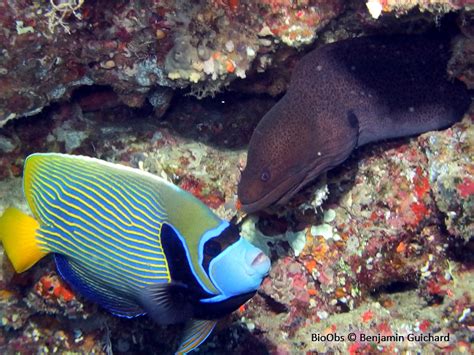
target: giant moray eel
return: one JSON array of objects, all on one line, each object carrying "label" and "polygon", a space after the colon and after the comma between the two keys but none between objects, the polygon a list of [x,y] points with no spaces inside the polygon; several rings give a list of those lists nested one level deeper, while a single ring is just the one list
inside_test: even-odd
[{"label": "giant moray eel", "polygon": [[261,120],[252,135],[249,147],[247,164],[238,187],[238,194],[243,210],[250,213],[266,207],[274,203],[284,203],[306,184],[322,173],[342,163],[354,149],[368,143],[384,139],[408,136],[448,127],[460,119],[468,108],[471,101],[468,91],[460,81],[448,79],[446,68],[450,53],[450,43],[448,39],[399,35],[401,36],[365,37],[341,41],[321,47],[304,56],[294,69],[288,91],[283,97]]}]

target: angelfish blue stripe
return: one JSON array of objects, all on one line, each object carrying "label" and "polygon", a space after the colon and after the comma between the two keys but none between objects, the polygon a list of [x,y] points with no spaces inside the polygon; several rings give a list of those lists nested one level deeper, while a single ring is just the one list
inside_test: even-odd
[{"label": "angelfish blue stripe", "polygon": [[185,328],[185,338],[181,341],[178,349],[176,354],[186,354],[194,349],[204,342],[209,336],[212,332],[217,322],[208,320],[192,320],[192,325]]},{"label": "angelfish blue stripe", "polygon": [[146,217],[150,212],[164,218],[166,214],[165,210],[163,209],[159,200],[160,199],[159,190],[152,183],[147,181],[145,178],[140,180],[140,185],[137,185],[136,181],[136,176],[131,176],[131,172],[110,172],[111,167],[102,167],[98,169],[93,166],[82,167],[82,162],[77,162],[78,164],[71,167],[72,169],[88,175],[92,175],[95,180],[102,183],[106,186],[113,183],[115,187],[123,193],[128,195],[124,202],[129,202],[130,204],[135,196],[139,197],[143,201],[151,201],[154,203],[149,203],[145,205],[148,211],[143,211],[140,209],[144,206],[138,206],[136,200],[134,203],[133,208],[139,208]]},{"label": "angelfish blue stripe", "polygon": [[220,294],[210,298],[206,298],[200,299],[201,302],[206,303],[215,303],[223,301],[229,298],[230,297],[224,294]]},{"label": "angelfish blue stripe", "polygon": [[[133,238],[135,244],[143,244],[147,246],[156,247],[158,238],[149,236],[144,239],[145,233],[135,227],[126,229],[116,222],[117,226],[114,226],[111,222],[106,220],[102,217],[97,215],[94,211],[89,211],[80,199],[74,198],[74,193],[68,191],[62,186],[60,181],[43,176],[44,180],[41,185],[34,186],[35,190],[41,188],[49,183],[53,195],[57,195],[55,200],[60,200],[66,211],[71,213],[73,209],[81,214],[75,216],[89,221],[97,226],[99,224],[105,233],[117,233],[119,227],[126,234],[118,233],[120,235],[124,235],[129,238]],[[73,196],[66,196],[61,189]],[[138,239],[137,233],[143,237]],[[95,217],[92,221],[90,217]],[[90,214],[89,218],[86,213]],[[133,232],[133,236],[129,234]],[[149,243],[153,240],[153,244]],[[48,202],[52,203],[50,199]]]},{"label": "angelfish blue stripe", "polygon": [[[123,291],[125,293],[130,293],[136,283],[141,284],[131,277],[129,277],[124,273],[118,273],[116,268],[111,267],[103,263],[97,263],[90,257],[89,260],[85,263],[91,275],[91,271],[96,272],[102,281],[108,282],[114,289]],[[59,243],[54,239],[49,239],[47,231],[41,231],[40,234],[47,242],[49,246],[53,249],[52,252],[67,255],[73,260],[76,260],[83,263],[84,257],[83,255],[73,251],[65,249],[65,243]]]},{"label": "angelfish blue stripe", "polygon": [[[48,231],[46,227],[42,227],[37,235],[42,239],[45,240],[49,248],[52,252],[59,253],[68,256],[85,264],[93,271],[99,272],[97,277],[103,278],[106,274],[115,279],[120,280],[124,287],[128,289],[133,280],[136,286],[141,286],[152,283],[159,282],[159,280],[167,281],[167,274],[163,272],[161,276],[154,274],[149,275],[143,274],[143,275],[136,272],[132,273],[131,269],[118,265],[114,259],[106,258],[102,255],[89,251],[84,250],[83,244],[78,243],[78,239],[72,234],[67,234],[68,237],[63,239],[58,238],[55,234],[66,234],[67,232],[58,228],[62,233],[57,233],[53,231]],[[153,279],[148,279],[153,276]]]},{"label": "angelfish blue stripe", "polygon": [[55,254],[56,263],[58,267],[58,271],[64,279],[72,281],[79,292],[83,293],[92,300],[96,301],[113,313],[121,317],[134,318],[145,313],[134,301],[130,296],[129,292],[122,292],[119,290],[112,290],[103,278],[99,280],[91,279],[88,275],[89,273],[84,270],[81,265],[62,256]]},{"label": "angelfish blue stripe", "polygon": [[[113,175],[108,175],[106,180],[103,176],[96,173],[91,169],[83,169],[80,165],[71,170],[69,174],[76,179],[93,185],[97,192],[96,193],[103,199],[105,199],[104,194],[106,194],[114,199],[118,203],[114,204],[109,204],[113,207],[120,213],[124,215],[123,209],[118,207],[122,204],[133,213],[139,213],[139,215],[126,216],[134,219],[136,223],[136,217],[147,219],[150,214],[150,209],[154,216],[161,220],[166,219],[166,213],[162,209],[158,208],[159,205],[156,197],[160,197],[155,187],[152,195],[142,196],[140,192],[130,187],[130,179],[123,177],[119,179]],[[148,212],[142,209],[145,208],[136,202],[131,200],[136,196],[141,196],[140,200],[148,208]],[[142,192],[151,187],[141,185]],[[56,167],[56,161],[51,164],[61,172],[61,167]],[[116,193],[122,194],[125,198],[123,198]],[[103,191],[104,187],[111,187]],[[101,185],[102,189],[97,188]]]},{"label": "angelfish blue stripe", "polygon": [[81,276],[82,281],[102,295],[106,295],[110,305],[115,306],[119,310],[124,311],[124,309],[128,308],[134,312],[139,311],[141,314],[144,313],[136,304],[134,301],[129,299],[130,294],[123,294],[120,292],[110,292],[109,283],[99,282],[95,279],[90,278],[87,271],[83,270],[80,264],[78,264],[74,263],[70,263],[71,268],[77,275]]},{"label": "angelfish blue stripe", "polygon": [[[204,245],[203,240],[205,240],[204,242],[220,234],[224,229],[228,227],[229,223],[223,220],[217,227],[212,229],[205,232],[201,238],[198,248],[198,254],[199,266],[202,267],[203,253],[203,247]],[[214,294],[214,292],[208,289],[208,287],[204,284],[194,268],[190,254],[185,242],[184,238],[180,235],[179,231],[174,228],[172,225],[169,226],[173,229],[183,245],[185,250],[189,266],[195,278],[199,283],[205,291],[211,294]]]},{"label": "angelfish blue stripe", "polygon": [[[131,227],[135,224],[138,224],[143,231],[152,235],[156,233],[156,221],[149,221],[149,225],[153,226],[154,230],[150,229],[151,227],[146,225],[136,218],[136,216],[125,216],[127,220],[124,220],[124,216],[118,208],[116,204],[111,203],[111,201],[106,199],[103,194],[94,187],[93,182],[83,179],[80,176],[74,175],[75,182],[68,181],[64,187],[70,189],[75,188],[74,193],[78,193],[81,200],[86,200],[102,213],[110,218],[114,218],[115,219],[124,226]],[[147,217],[142,213],[141,219],[147,219]],[[85,185],[90,189],[84,190],[84,185]],[[70,179],[72,174],[68,174]],[[131,221],[134,217],[134,222]]]},{"label": "angelfish blue stripe", "polygon": [[[71,175],[58,177],[57,172],[51,173],[46,165],[39,169],[31,187],[31,193],[41,219],[49,225],[55,225],[61,238],[51,234],[44,243],[64,255],[69,255],[85,265],[90,280],[103,277],[106,282],[116,286],[124,292],[130,292],[132,287],[141,287],[154,282],[169,282],[169,274],[164,258],[164,254],[159,241],[159,234],[161,229],[160,218],[143,213],[141,218],[147,218],[149,225],[156,225],[156,233],[151,237],[149,227],[145,230],[142,225],[127,226],[111,212],[117,206],[110,206],[109,212],[99,204],[105,200],[95,201],[93,196],[86,195],[71,179]],[[114,246],[111,237],[118,228],[122,230],[114,237],[120,239],[120,244]],[[98,211],[99,215],[93,211],[88,211],[89,215],[84,213],[90,209],[83,202],[86,197],[89,205]],[[68,184],[74,185],[79,191],[79,197],[76,191],[72,191]],[[131,204],[130,209],[136,212],[136,206]],[[153,241],[154,248],[147,247]],[[122,239],[120,235],[126,236],[128,240]],[[151,256],[158,260],[148,260]],[[79,248],[83,253],[75,252]],[[89,222],[85,224],[81,219]]]},{"label": "angelfish blue stripe", "polygon": [[[33,195],[37,205],[41,203],[42,208],[39,209],[41,216],[45,216],[45,210],[47,205],[54,207],[58,214],[65,220],[70,220],[70,217],[80,217],[87,220],[87,216],[81,216],[69,211],[70,215],[65,215],[57,204],[60,197],[58,196],[55,200],[51,200],[50,198],[43,195],[39,197],[37,196],[44,188],[48,188],[45,184],[35,187]],[[137,252],[141,252],[141,257],[148,259],[153,256],[156,257],[163,257],[163,252],[161,247],[157,247],[155,251],[151,250],[149,252],[145,252],[142,250],[142,246],[134,242],[123,239],[119,240],[123,246],[128,249],[131,248]],[[109,232],[105,232],[101,229],[95,226],[95,231],[92,231],[89,226],[82,224],[82,229],[88,231],[92,237],[96,238],[100,235],[104,236],[102,239],[107,239],[105,236],[110,236]],[[47,213],[45,219],[48,224],[64,224],[56,218],[53,221]],[[77,223],[76,219],[70,223]],[[42,204],[41,201],[45,201],[46,205]],[[135,238],[135,236],[127,236],[130,238]],[[53,194],[57,194],[57,191],[53,191]],[[65,226],[66,229],[71,227]],[[108,243],[113,245],[113,242]]]},{"label": "angelfish blue stripe", "polygon": [[[66,246],[69,242],[70,247],[65,250],[60,251],[65,255],[72,255],[78,248],[91,255],[95,255],[100,259],[97,267],[105,267],[104,262],[115,265],[113,269],[116,273],[118,268],[123,271],[119,275],[120,278],[123,272],[128,274],[128,270],[117,264],[117,259],[115,258],[107,257],[109,251],[105,249],[93,249],[83,245],[85,244],[79,240],[84,238],[78,238],[74,235],[78,232],[69,232],[67,227],[63,226],[62,223],[55,223],[55,229],[60,229],[62,236],[66,235],[69,237],[59,240],[53,233],[49,239],[53,238],[58,244]],[[151,272],[145,274],[142,270],[142,278],[148,278],[152,277],[155,279],[159,270],[155,270],[152,274]],[[89,264],[94,261],[94,258],[84,258],[84,255],[79,254],[78,258]],[[165,269],[161,267],[161,272],[162,278],[166,278],[167,274]],[[128,264],[133,270],[137,270],[136,265],[132,264]],[[47,232],[46,227],[42,227],[43,232]],[[52,248],[51,240],[49,240],[49,244]],[[61,250],[53,250],[52,251],[58,252]],[[136,276],[131,276],[136,279]]]},{"label": "angelfish blue stripe", "polygon": [[[97,212],[91,209],[96,207],[92,206],[87,206],[95,203],[88,199],[80,199],[75,191],[72,191],[60,180],[55,176],[42,175],[42,173],[38,173],[39,176],[44,179],[43,184],[47,181],[50,185],[54,185],[57,198],[61,200],[66,210],[74,210],[80,213],[82,219],[91,219],[92,216],[96,219],[90,222],[95,222],[94,224],[99,225],[108,233],[118,231],[117,228],[121,229],[126,234],[136,239],[136,243],[146,245],[150,247],[156,247],[159,238],[150,236],[147,232],[140,229],[137,225],[131,226],[124,225],[117,221],[113,215],[108,216],[97,210]],[[139,239],[137,234],[142,235]]]}]

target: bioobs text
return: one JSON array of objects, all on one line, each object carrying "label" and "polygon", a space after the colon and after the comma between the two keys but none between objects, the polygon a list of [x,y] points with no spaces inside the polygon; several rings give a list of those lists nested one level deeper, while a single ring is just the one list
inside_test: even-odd
[{"label": "bioobs text", "polygon": [[336,333],[322,334],[312,333],[311,336],[311,340],[314,342],[342,342],[346,340],[344,335],[341,335]]}]

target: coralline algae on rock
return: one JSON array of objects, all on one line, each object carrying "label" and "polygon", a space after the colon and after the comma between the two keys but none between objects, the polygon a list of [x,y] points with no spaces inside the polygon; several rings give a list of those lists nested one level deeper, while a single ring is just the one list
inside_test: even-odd
[{"label": "coralline algae on rock", "polygon": [[468,242],[474,236],[474,164],[472,160],[474,153],[474,127],[472,123],[472,116],[467,115],[461,123],[455,125],[447,131],[440,133],[436,132],[430,133],[421,141],[428,157],[430,183],[433,187],[433,192],[437,207],[444,215],[447,228],[451,234]]},{"label": "coralline algae on rock", "polygon": [[[223,98],[217,109],[173,100],[170,116],[164,115],[173,95],[169,87],[192,87],[192,92],[209,94],[254,71],[263,72],[276,60],[275,50],[287,46],[301,47],[316,38],[318,31],[345,8],[359,9],[348,15],[357,27],[333,31],[331,25],[323,40],[330,41],[375,29],[363,2],[323,1],[243,1],[149,2],[109,3],[85,1],[75,14],[62,19],[71,35],[59,23],[51,34],[44,19],[46,4],[7,2],[0,4],[0,42],[5,44],[0,61],[0,125],[13,118],[36,112],[51,101],[67,98],[74,87],[93,84],[110,85],[114,95],[98,95],[55,107],[33,118],[39,123],[18,121],[5,127],[0,136],[0,213],[10,204],[28,211],[22,192],[21,168],[24,157],[32,151],[61,151],[95,156],[162,175],[199,198],[229,221],[237,215],[235,189],[245,158],[244,145],[255,124],[248,110],[236,109]],[[289,205],[244,219],[241,234],[265,250],[272,259],[272,271],[252,300],[221,322],[209,341],[200,347],[199,352],[247,353],[258,350],[262,353],[345,352],[472,352],[471,332],[472,328],[473,273],[466,261],[472,248],[473,222],[473,115],[447,130],[427,133],[417,138],[387,142],[358,150],[346,163],[297,196]],[[156,327],[148,319],[126,320],[112,317],[74,294],[58,281],[52,258],[22,275],[16,275],[4,258],[0,275],[0,352],[118,352],[141,353],[159,350],[169,354],[178,340],[179,326]],[[313,341],[313,335],[350,334],[450,334],[450,342],[390,342],[386,343]],[[464,2],[372,1],[382,6],[379,12],[400,15],[413,4],[440,14],[460,6],[467,10],[470,5]],[[457,43],[449,71],[469,83],[471,47],[468,39]],[[142,118],[136,111],[117,106],[142,107],[148,100],[156,114]],[[244,106],[260,106],[259,117],[272,103],[255,100],[245,101]],[[461,31],[470,34],[468,11],[463,12]],[[259,228],[262,221],[273,228],[274,236],[264,234]],[[279,51],[283,67],[288,61],[291,51]],[[264,93],[269,90],[265,83],[256,82]]]},{"label": "coralline algae on rock", "polygon": [[373,18],[378,19],[382,13],[387,13],[394,12],[398,15],[404,14],[417,6],[422,11],[429,11],[437,13],[446,13],[446,12],[458,10],[464,7],[468,9],[474,6],[473,4],[469,4],[469,1],[465,2],[464,1],[436,0],[427,1],[421,0],[368,0],[366,3],[367,8]]},{"label": "coralline algae on rock", "polygon": [[272,244],[278,243],[280,241],[286,241],[291,247],[295,256],[298,256],[304,249],[306,242],[306,231],[293,232],[287,231],[283,234],[279,235],[267,236],[258,230],[256,226],[259,218],[251,217],[244,221],[241,227],[242,235],[253,244],[257,246],[268,255],[271,255],[270,246]]},{"label": "coralline algae on rock", "polygon": [[[142,105],[153,86],[191,87],[191,92],[200,97],[214,94],[237,78],[245,78],[252,64],[261,52],[265,62],[271,62],[272,52],[281,40],[291,46],[298,46],[312,42],[317,31],[342,10],[341,0],[321,1],[302,4],[246,1],[236,2],[235,6],[221,1],[173,2],[169,1],[140,3],[133,2],[125,3],[101,1],[70,1],[35,3],[6,2],[0,5],[0,42],[3,46],[0,58],[0,127],[13,118],[36,114],[53,101],[66,100],[78,85],[109,85],[117,92],[122,102],[132,107]],[[262,28],[270,28],[266,33]]]}]

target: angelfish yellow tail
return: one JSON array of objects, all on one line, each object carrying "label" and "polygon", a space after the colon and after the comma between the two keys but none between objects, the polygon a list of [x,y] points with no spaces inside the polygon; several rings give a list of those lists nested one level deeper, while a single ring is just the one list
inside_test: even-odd
[{"label": "angelfish yellow tail", "polygon": [[39,227],[39,223],[33,218],[27,215],[21,211],[15,208],[8,208],[0,218],[0,238],[6,253],[12,264],[16,272],[20,273],[27,270],[48,253],[42,250],[38,244],[35,237],[36,231]]}]

